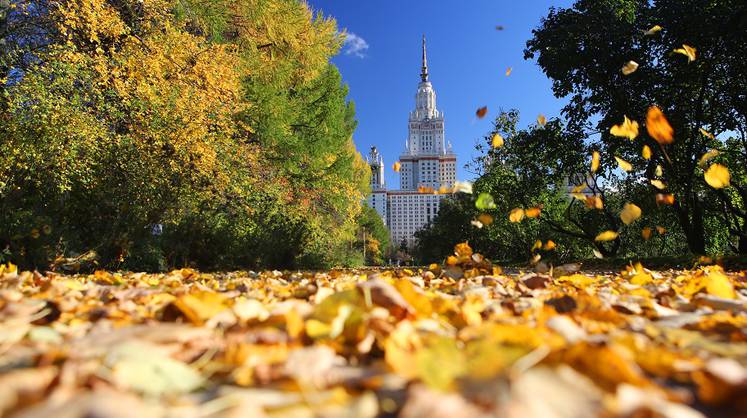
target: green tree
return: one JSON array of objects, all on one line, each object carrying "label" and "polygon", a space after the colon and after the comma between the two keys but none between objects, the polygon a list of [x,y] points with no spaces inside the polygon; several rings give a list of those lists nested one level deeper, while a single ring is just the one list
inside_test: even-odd
[{"label": "green tree", "polygon": [[[747,128],[747,107],[742,89],[736,88],[747,75],[744,57],[747,52],[747,4],[738,0],[658,0],[654,1],[606,0],[577,0],[571,8],[552,9],[527,43],[525,58],[534,58],[553,83],[553,91],[556,96],[570,98],[562,113],[568,120],[570,130],[591,141],[607,160],[617,155],[633,163],[636,173],[642,174],[646,180],[661,178],[676,197],[672,208],[691,251],[702,254],[711,247],[708,238],[715,234],[706,232],[711,201],[715,200],[714,193],[704,182],[698,160],[710,148],[723,148],[723,141],[702,134],[699,130],[703,128],[719,137],[733,132],[744,133]],[[662,108],[674,129],[674,144],[662,146],[644,132],[635,142],[609,135],[609,127],[622,122],[624,116],[640,121],[645,120],[646,112],[651,104]],[[696,60],[690,63],[685,56],[672,52],[684,44],[695,47],[698,51]],[[621,67],[631,59],[641,65],[637,71],[627,76],[621,73]],[[731,200],[733,208],[738,208],[745,196],[743,184],[735,189],[741,200]],[[640,157],[642,145],[648,145],[654,153],[649,161]],[[664,28],[660,32],[645,34],[655,24]],[[664,169],[661,176],[654,175],[659,164]],[[744,230],[742,221],[736,230]],[[726,205],[726,211],[736,213]]]}]

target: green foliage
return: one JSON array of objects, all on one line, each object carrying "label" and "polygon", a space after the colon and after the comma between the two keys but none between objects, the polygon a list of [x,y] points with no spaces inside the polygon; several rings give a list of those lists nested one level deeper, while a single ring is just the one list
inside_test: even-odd
[{"label": "green foliage", "polygon": [[[8,259],[25,267],[43,268],[94,249],[101,267],[158,270],[173,266],[194,265],[204,268],[257,267],[317,267],[352,264],[360,203],[367,189],[369,171],[353,144],[354,110],[340,76],[328,60],[339,48],[340,40],[334,21],[315,15],[298,0],[263,0],[190,2],[162,1],[67,0],[33,7],[30,2],[15,2],[21,12],[13,22],[17,37],[1,31],[0,77],[16,74],[16,79],[2,85],[0,164],[0,248]],[[154,225],[163,225],[163,235],[153,235]],[[8,19],[4,7],[0,19]]]},{"label": "green foliage", "polygon": [[362,249],[364,245],[366,249],[365,254],[366,254],[365,265],[382,265],[384,262],[384,256],[390,248],[390,239],[389,232],[382,219],[376,211],[376,210],[364,204],[362,210],[357,219],[359,241],[356,244]]},{"label": "green foliage", "polygon": [[[731,168],[744,167],[747,156],[747,107],[742,89],[737,87],[747,76],[746,53],[747,3],[737,0],[660,0],[654,1],[608,0],[578,0],[568,9],[552,9],[527,43],[525,58],[534,58],[552,81],[554,95],[570,99],[563,111],[571,130],[584,137],[600,132],[593,144],[608,159],[617,155],[633,163],[637,174],[642,174],[646,180],[654,178],[655,166],[663,165],[662,179],[677,199],[671,209],[692,252],[723,251],[727,248],[717,219],[731,218],[729,246],[745,251],[747,247],[738,246],[745,232],[744,202],[747,191],[744,181],[733,181],[734,191],[716,192],[704,183],[698,158],[711,148],[725,149],[729,136],[739,142]],[[634,120],[644,121],[647,107],[655,104],[662,109],[674,128],[675,138],[673,145],[662,147],[644,133],[634,141],[613,137],[608,133],[611,126],[620,123],[625,115]],[[692,62],[672,51],[687,44],[697,49],[697,59]],[[621,66],[630,59],[640,64],[637,71],[627,76],[621,73]],[[646,162],[639,156],[644,143],[653,149],[653,157]],[[655,25],[661,25],[664,30],[648,37],[642,32]],[[712,139],[698,131],[703,128],[723,139]]]}]

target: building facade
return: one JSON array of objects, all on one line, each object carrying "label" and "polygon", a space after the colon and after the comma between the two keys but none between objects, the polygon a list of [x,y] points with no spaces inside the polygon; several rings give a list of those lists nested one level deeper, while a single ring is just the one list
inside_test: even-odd
[{"label": "building facade", "polygon": [[436,94],[429,79],[425,40],[424,36],[422,47],[422,57],[421,78],[415,97],[415,109],[410,112],[408,122],[408,133],[403,153],[399,156],[400,168],[400,180],[399,189],[388,191],[384,179],[384,159],[373,146],[367,159],[372,171],[371,182],[372,193],[367,199],[369,205],[377,211],[389,229],[393,245],[398,246],[403,240],[411,247],[415,242],[414,233],[433,219],[438,212],[441,200],[445,197],[443,190],[452,190],[456,177],[456,156],[453,152],[450,144],[445,139],[444,114],[436,108]]}]

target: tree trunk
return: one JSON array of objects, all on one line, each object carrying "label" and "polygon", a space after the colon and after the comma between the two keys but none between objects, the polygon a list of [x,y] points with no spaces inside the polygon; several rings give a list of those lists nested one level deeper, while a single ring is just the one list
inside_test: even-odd
[{"label": "tree trunk", "polygon": [[704,255],[706,246],[703,214],[702,209],[696,197],[692,197],[687,203],[678,205],[677,210],[678,219],[681,227],[685,235],[689,250],[696,255]]}]

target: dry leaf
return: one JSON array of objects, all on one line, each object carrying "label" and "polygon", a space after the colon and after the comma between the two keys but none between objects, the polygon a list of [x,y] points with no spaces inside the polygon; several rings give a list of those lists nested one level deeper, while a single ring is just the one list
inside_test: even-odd
[{"label": "dry leaf", "polygon": [[498,133],[494,133],[491,140],[491,144],[492,148],[499,148],[503,146],[504,144],[504,140],[502,136]]},{"label": "dry leaf", "polygon": [[545,116],[543,114],[539,114],[537,118],[537,122],[539,125],[539,126],[543,127],[545,126],[547,121]]},{"label": "dry leaf", "polygon": [[549,240],[544,244],[543,249],[543,250],[548,251],[554,250],[556,247],[556,245],[554,241],[553,240]]},{"label": "dry leaf", "polygon": [[599,234],[595,237],[595,241],[601,242],[610,241],[617,239],[618,235],[617,231],[608,230]]},{"label": "dry leaf", "polygon": [[719,155],[719,151],[715,149],[712,149],[703,154],[699,160],[699,166],[704,167],[705,163]]},{"label": "dry leaf", "polygon": [[595,151],[592,153],[591,172],[594,173],[598,170],[600,162],[600,156],[599,152]]},{"label": "dry leaf", "polygon": [[724,166],[720,164],[716,163],[710,166],[704,173],[704,177],[707,184],[716,189],[719,189],[730,186],[730,173],[728,169]]},{"label": "dry leaf", "polygon": [[670,144],[673,142],[673,138],[674,131],[666,118],[660,109],[656,106],[652,106],[648,108],[646,126],[649,135],[659,143],[663,145]]},{"label": "dry leaf", "polygon": [[691,62],[696,60],[696,49],[686,44],[683,44],[681,48],[674,49],[674,53],[682,54],[688,58],[688,62]]},{"label": "dry leaf", "polygon": [[655,179],[651,179],[650,182],[653,186],[660,190],[664,190],[666,188],[666,184],[661,181],[662,180]]},{"label": "dry leaf", "polygon": [[512,67],[508,67],[506,71],[505,72],[505,76],[510,76],[512,72]]},{"label": "dry leaf", "polygon": [[715,136],[707,131],[703,128],[699,128],[699,132],[703,135],[711,139],[715,139]]},{"label": "dry leaf", "polygon": [[651,36],[657,33],[663,29],[660,25],[655,25],[649,29],[645,31],[644,30],[644,35],[649,36]]},{"label": "dry leaf", "polygon": [[510,222],[515,223],[521,222],[524,219],[525,215],[525,211],[521,208],[514,208],[509,214],[509,218]]},{"label": "dry leaf", "polygon": [[660,193],[656,195],[656,201],[657,205],[673,205],[675,200],[674,195],[672,194],[662,194]]},{"label": "dry leaf", "polygon": [[477,118],[481,119],[485,117],[487,113],[488,109],[487,106],[484,106],[477,109],[476,114]]},{"label": "dry leaf", "polygon": [[621,219],[626,226],[632,223],[640,217],[642,212],[640,208],[636,205],[631,203],[626,203],[623,208],[620,214]]},{"label": "dry leaf", "polygon": [[638,122],[629,119],[625,115],[624,118],[623,123],[619,125],[614,125],[610,130],[610,134],[617,137],[624,137],[633,140],[638,136],[639,132],[639,127]]},{"label": "dry leaf", "polygon": [[619,166],[623,171],[628,172],[632,170],[633,169],[632,165],[628,162],[619,157],[616,156],[614,157],[617,162]]},{"label": "dry leaf", "polygon": [[652,152],[651,148],[647,145],[644,145],[642,149],[642,157],[647,160],[650,160],[652,156]]},{"label": "dry leaf", "polygon": [[398,161],[394,163],[392,167],[394,172],[400,172],[401,168],[401,163]]},{"label": "dry leaf", "polygon": [[541,212],[541,207],[534,207],[526,209],[524,213],[527,218],[536,218],[540,216]]},{"label": "dry leaf", "polygon": [[634,61],[631,60],[624,64],[621,71],[625,76],[629,75],[636,71],[638,68],[639,64]]},{"label": "dry leaf", "polygon": [[644,240],[649,240],[652,234],[652,229],[649,227],[644,227],[641,232],[641,234]]}]

